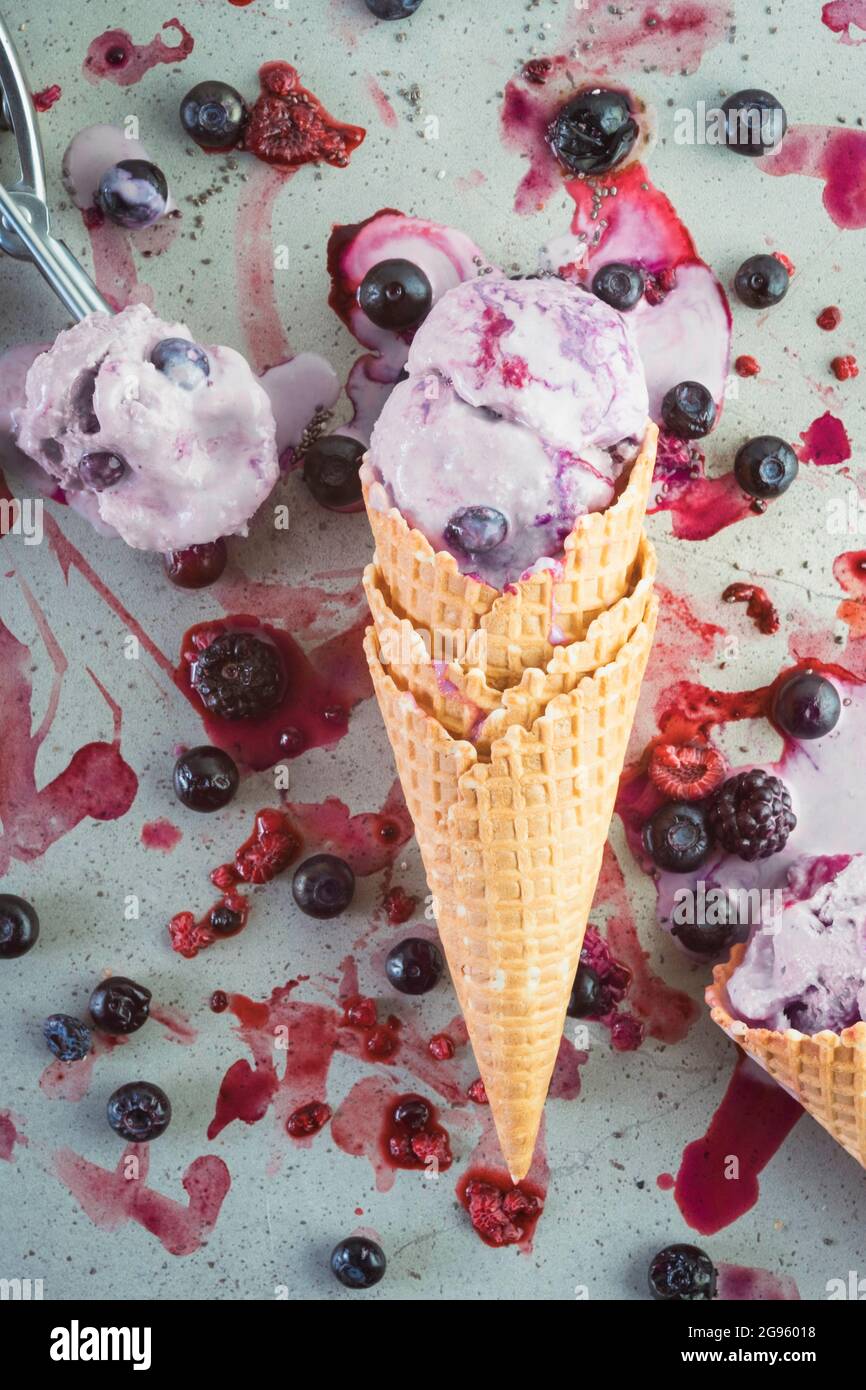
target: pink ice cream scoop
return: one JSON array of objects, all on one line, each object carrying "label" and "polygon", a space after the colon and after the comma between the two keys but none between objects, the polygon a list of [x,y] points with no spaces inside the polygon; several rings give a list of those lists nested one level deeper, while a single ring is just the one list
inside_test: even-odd
[{"label": "pink ice cream scoop", "polygon": [[272,489],[279,473],[273,411],[270,400],[243,357],[231,348],[198,345],[185,324],[165,322],[139,303],[115,315],[94,313],[59,335],[53,346],[36,358],[26,377],[25,404],[15,412],[18,446],[59,483],[71,501],[88,499],[102,520],[134,548],[167,552],[246,531],[247,522]]},{"label": "pink ice cream scoop", "polygon": [[838,1032],[866,1016],[866,858],[862,854],[802,858],[789,867],[787,885],[777,912],[765,915],[766,919],[752,931],[743,960],[728,982],[727,993],[733,1014],[750,1025],[782,1030],[792,1027],[809,1036],[826,1028]]},{"label": "pink ice cream scoop", "polygon": [[408,356],[408,379],[395,387],[376,424],[365,469],[373,506],[393,506],[437,548],[451,551],[461,569],[501,589],[541,561],[555,561],[577,517],[609,506],[642,438],[648,418],[648,397],[643,369],[631,331],[621,314],[588,292],[554,277],[514,281],[491,273],[459,284],[440,299],[416,334]]}]

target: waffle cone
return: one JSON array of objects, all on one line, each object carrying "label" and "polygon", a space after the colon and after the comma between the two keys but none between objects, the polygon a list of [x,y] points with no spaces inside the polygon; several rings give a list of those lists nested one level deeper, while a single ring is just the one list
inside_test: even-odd
[{"label": "waffle cone", "polygon": [[484,666],[488,683],[504,686],[518,682],[525,668],[545,668],[559,645],[584,639],[592,620],[627,594],[641,537],[655,461],[658,429],[650,423],[626,485],[617,500],[604,511],[581,516],[564,543],[564,559],[554,568],[535,572],[502,592],[460,571],[452,554],[434,549],[422,533],[410,527],[397,508],[382,509],[376,505],[376,487],[367,464],[362,470],[364,501],[376,545],[375,559],[393,612],[436,640],[453,641],[455,634],[464,634],[467,644],[478,629],[484,631]]},{"label": "waffle cone", "polygon": [[428,877],[439,933],[488,1098],[503,1154],[514,1182],[529,1170],[597,880],[632,721],[655,626],[658,602],[651,597],[643,618],[610,662],[580,679],[568,693],[555,695],[528,728],[514,723],[491,743],[486,761],[473,743],[453,737],[382,664],[375,628],[366,630],[365,652]]},{"label": "waffle cone", "polygon": [[363,580],[376,631],[380,658],[400,688],[411,691],[421,708],[434,717],[453,737],[472,740],[482,754],[489,753],[490,744],[512,723],[529,729],[554,696],[570,692],[585,675],[612,661],[646,616],[656,571],[656,552],[646,537],[642,535],[627,594],[591,622],[584,639],[555,649],[546,669],[525,669],[519,683],[503,691],[488,681],[484,667],[469,666],[464,662],[437,660],[415,628],[391,610],[383,580],[375,566],[367,566]]},{"label": "waffle cone", "polygon": [[705,990],[713,1021],[816,1119],[849,1154],[866,1168],[866,1022],[858,1022],[837,1034],[826,1030],[809,1037],[794,1029],[779,1031],[751,1027],[730,1016],[727,1000],[727,983],[744,956],[745,946],[739,944],[733,948],[728,962],[713,969],[713,983]]}]

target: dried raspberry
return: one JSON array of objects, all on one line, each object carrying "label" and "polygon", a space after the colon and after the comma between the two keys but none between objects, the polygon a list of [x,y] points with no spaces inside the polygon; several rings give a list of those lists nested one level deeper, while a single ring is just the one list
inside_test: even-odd
[{"label": "dried raspberry", "polygon": [[831,362],[831,368],[837,380],[842,381],[854,378],[859,375],[859,366],[856,359],[852,354],[845,356],[837,356]]},{"label": "dried raspberry", "polygon": [[833,331],[841,321],[842,317],[841,311],[835,306],[828,306],[822,310],[816,319],[817,325],[825,331]]},{"label": "dried raspberry", "polygon": [[451,1166],[453,1159],[447,1134],[443,1131],[434,1132],[424,1131],[411,1138],[410,1145],[412,1153],[419,1163],[424,1165],[433,1158],[441,1171]]},{"label": "dried raspberry", "polygon": [[236,874],[242,881],[257,884],[268,882],[287,867],[297,855],[300,849],[300,842],[283,813],[277,810],[263,810],[256,815],[254,835],[237,851],[234,868]]},{"label": "dried raspberry", "polygon": [[365,132],[362,128],[334,120],[315,96],[301,85],[297,72],[289,63],[271,62],[260,68],[262,92],[252,109],[244,138],[244,147],[262,160],[286,168],[294,168],[308,162],[323,162],[345,168],[353,151],[364,140]]},{"label": "dried raspberry", "polygon": [[525,1237],[525,1227],[521,1224],[535,1219],[543,1208],[541,1200],[516,1188],[504,1190],[489,1182],[473,1179],[468,1182],[465,1189],[465,1200],[472,1224],[485,1241],[497,1247],[518,1243]]},{"label": "dried raspberry", "polygon": [[215,937],[207,928],[197,922],[193,913],[187,911],[176,914],[171,920],[168,928],[173,950],[187,959],[193,959],[200,950],[212,945]]},{"label": "dried raspberry", "polygon": [[726,766],[721,754],[710,745],[691,745],[657,744],[653,750],[648,769],[650,779],[663,795],[673,800],[699,800],[720,785],[724,779]]}]

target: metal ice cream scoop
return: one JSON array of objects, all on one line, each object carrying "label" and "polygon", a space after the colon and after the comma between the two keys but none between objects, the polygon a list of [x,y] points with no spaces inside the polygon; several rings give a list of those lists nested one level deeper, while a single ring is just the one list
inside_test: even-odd
[{"label": "metal ice cream scoop", "polygon": [[64,242],[51,235],[42,147],[37,116],[25,72],[6,23],[0,15],[0,92],[2,96],[2,125],[12,132],[17,146],[21,177],[9,188],[0,179],[0,250],[15,259],[31,261],[74,318],[78,320],[93,312],[112,312],[111,307],[101,295],[92,280]]}]

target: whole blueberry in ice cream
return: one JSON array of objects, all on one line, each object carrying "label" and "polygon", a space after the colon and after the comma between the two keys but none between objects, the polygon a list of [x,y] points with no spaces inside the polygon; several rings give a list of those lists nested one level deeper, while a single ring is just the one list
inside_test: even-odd
[{"label": "whole blueberry in ice cream", "polygon": [[101,492],[117,485],[127,473],[127,465],[124,459],[117,453],[109,451],[95,451],[82,456],[78,464],[78,473],[82,483],[90,491]]},{"label": "whole blueberry in ice cream", "polygon": [[821,738],[836,726],[841,712],[841,702],[836,686],[828,679],[813,672],[803,671],[791,675],[778,687],[773,704],[773,716],[776,722],[790,737],[800,740]]},{"label": "whole blueberry in ice cream", "polygon": [[429,311],[432,301],[432,287],[425,273],[415,264],[405,259],[393,258],[376,264],[366,274],[358,290],[358,303],[365,314],[377,327],[399,331],[417,327]]},{"label": "whole blueberry in ice cream", "polygon": [[246,118],[246,108],[242,96],[235,88],[222,81],[203,81],[192,88],[183,99],[180,108],[180,119],[186,133],[202,148],[209,151],[230,149],[236,146],[241,136]]},{"label": "whole blueberry in ice cream", "polygon": [[188,392],[203,386],[210,374],[210,364],[207,355],[201,347],[191,341],[176,337],[164,339],[155,346],[151,354],[151,363],[176,386]]},{"label": "whole blueberry in ice cream", "polygon": [[165,214],[168,202],[168,184],[162,171],[150,161],[130,158],[112,166],[102,175],[97,192],[97,202],[107,218],[126,229],[135,230],[150,226]]},{"label": "whole blueberry in ice cream", "polygon": [[715,422],[716,410],[714,399],[705,385],[696,381],[683,381],[671,388],[663,398],[661,412],[663,424],[670,433],[681,439],[699,439],[710,433]]},{"label": "whole blueberry in ice cream", "polygon": [[444,531],[444,537],[448,545],[468,555],[486,552],[501,544],[506,537],[508,526],[506,517],[497,509],[486,506],[474,506],[461,509],[453,514]]},{"label": "whole blueberry in ice cream", "polygon": [[773,436],[757,436],[742,445],[735,456],[734,471],[738,481],[745,492],[759,499],[771,499],[779,496],[788,489],[798,474],[799,464],[793,449],[781,438]]},{"label": "whole blueberry in ice cream", "polygon": [[645,278],[641,269],[635,265],[619,262],[610,262],[599,269],[595,274],[592,281],[592,290],[595,295],[621,312],[630,310],[639,302],[644,292]]},{"label": "whole blueberry in ice cream", "polygon": [[644,844],[654,864],[660,868],[676,872],[687,872],[697,868],[707,859],[710,849],[710,840],[704,808],[699,802],[670,802],[659,808],[645,825],[643,834]]},{"label": "whole blueberry in ice cream", "polygon": [[622,161],[632,148],[637,138],[638,128],[625,93],[601,88],[581,91],[561,108],[548,128],[548,140],[554,153],[564,167],[571,173],[588,175],[605,173]]},{"label": "whole blueberry in ice cream", "polygon": [[658,1251],[651,1260],[648,1273],[649,1287],[653,1299],[661,1301],[707,1301],[715,1298],[717,1273],[708,1255],[697,1247],[687,1244],[675,1244]]}]

